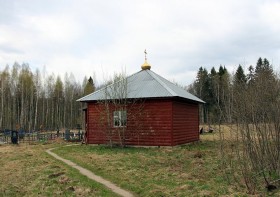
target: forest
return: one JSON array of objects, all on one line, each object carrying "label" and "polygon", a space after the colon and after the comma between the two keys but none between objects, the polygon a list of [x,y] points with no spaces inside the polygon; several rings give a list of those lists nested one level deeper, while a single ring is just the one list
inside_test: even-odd
[{"label": "forest", "polygon": [[221,160],[223,164],[223,169],[228,179],[234,184],[239,183],[236,173],[238,171],[243,178],[243,183],[246,187],[248,194],[256,194],[256,191],[261,191],[264,186],[270,192],[276,190],[280,185],[280,122],[279,118],[280,114],[280,91],[279,76],[270,63],[266,58],[259,58],[255,66],[249,66],[245,72],[243,68],[240,64],[234,73],[230,74],[227,70],[225,66],[220,66],[218,72],[213,67],[210,72],[201,67],[197,73],[196,81],[188,87],[188,90],[207,102],[200,108],[201,124],[217,125],[219,136]]},{"label": "forest", "polygon": [[54,74],[48,74],[44,71],[42,72],[38,69],[34,72],[32,72],[28,64],[21,64],[16,63],[10,68],[8,64],[2,71],[0,69],[0,130],[9,129],[17,129],[21,128],[28,131],[37,130],[55,130],[65,128],[73,129],[77,127],[77,124],[82,124],[81,116],[83,104],[75,101],[79,98],[94,91],[95,87],[91,76],[89,79],[85,78],[82,85],[76,81],[74,75],[71,73],[65,73],[63,82],[61,77]]},{"label": "forest", "polygon": [[[11,68],[7,65],[0,73],[0,129],[17,129],[22,128],[26,130],[55,130],[59,128],[76,128],[77,124],[83,125],[82,116],[82,104],[75,101],[79,98],[94,91],[96,88],[93,79],[85,77],[82,83],[76,81],[73,74],[65,73],[63,82],[60,76],[53,74],[48,74],[44,71],[37,70],[33,73],[28,64],[23,63],[22,65],[15,63]],[[279,77],[268,60],[260,57],[257,61],[256,66],[249,66],[248,70],[244,70],[241,64],[234,73],[229,73],[226,66],[220,66],[217,72],[214,66],[209,73],[206,68],[200,67],[197,73],[196,80],[186,88],[189,92],[197,96],[206,102],[205,104],[200,106],[200,117],[201,123],[215,124],[218,123],[235,123],[240,115],[240,113],[245,114],[244,109],[250,104],[252,109],[256,110],[262,110],[262,101],[264,106],[268,106],[267,103],[272,104],[279,100]]]},{"label": "forest", "polygon": [[266,111],[277,106],[279,102],[279,77],[270,62],[265,58],[263,60],[260,56],[255,66],[250,65],[246,71],[240,64],[234,73],[229,73],[226,66],[220,66],[217,72],[214,67],[208,72],[206,68],[200,67],[197,73],[196,80],[186,88],[189,92],[197,96],[206,102],[201,108],[200,113],[200,117],[201,123],[215,124],[220,123],[237,123],[240,118],[245,116],[253,121],[255,120],[258,115],[262,114]]}]

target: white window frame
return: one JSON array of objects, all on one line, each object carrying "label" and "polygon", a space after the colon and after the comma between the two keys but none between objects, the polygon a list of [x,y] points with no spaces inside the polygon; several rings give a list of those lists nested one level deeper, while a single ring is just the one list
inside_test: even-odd
[{"label": "white window frame", "polygon": [[113,126],[116,127],[126,127],[127,123],[127,112],[125,111],[114,111],[113,114]]}]

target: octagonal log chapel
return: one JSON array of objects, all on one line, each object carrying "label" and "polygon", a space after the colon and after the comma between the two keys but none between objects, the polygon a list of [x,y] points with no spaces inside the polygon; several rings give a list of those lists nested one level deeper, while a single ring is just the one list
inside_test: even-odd
[{"label": "octagonal log chapel", "polygon": [[85,136],[87,144],[106,144],[110,141],[117,144],[119,143],[121,134],[126,145],[151,146],[173,146],[193,142],[199,140],[199,105],[205,102],[185,90],[169,81],[152,71],[146,57],[145,51],[145,62],[141,67],[142,69],[138,72],[104,87],[94,92],[79,99],[78,101],[85,103],[87,107],[84,110],[85,114],[86,136]]}]

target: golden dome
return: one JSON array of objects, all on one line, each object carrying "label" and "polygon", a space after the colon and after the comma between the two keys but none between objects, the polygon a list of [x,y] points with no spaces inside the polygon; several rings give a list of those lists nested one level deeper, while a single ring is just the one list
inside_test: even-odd
[{"label": "golden dome", "polygon": [[143,65],[141,66],[142,70],[144,70],[149,69],[150,71],[151,66],[150,65],[147,61],[147,57],[146,54],[147,56],[146,48],[144,52],[145,56],[145,61]]},{"label": "golden dome", "polygon": [[141,66],[142,70],[144,70],[149,69],[150,71],[151,66],[150,65],[145,58],[145,61],[143,65]]}]

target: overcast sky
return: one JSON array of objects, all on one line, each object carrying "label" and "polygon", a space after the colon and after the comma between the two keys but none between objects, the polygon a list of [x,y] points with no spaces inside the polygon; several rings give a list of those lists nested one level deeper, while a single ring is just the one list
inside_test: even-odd
[{"label": "overcast sky", "polygon": [[280,1],[272,0],[197,0],[193,1],[187,0],[86,0],[0,0],[0,71],[8,64],[12,66],[15,61],[21,64],[28,63],[33,71],[37,68],[42,69],[44,65],[48,73],[60,74],[62,78],[65,72],[73,73],[77,81],[82,81],[85,76],[89,77],[95,72],[98,83],[114,73],[125,69],[128,75],[138,72],[144,62],[144,50],[147,49],[147,57],[153,71],[170,80],[175,81],[182,85],[187,85],[194,81],[199,67],[203,66],[209,70],[214,66],[225,65],[231,71],[237,68],[238,64],[242,64],[246,69],[250,64],[255,65],[258,57],[266,57],[273,65],[275,69],[279,69],[280,61]]}]

